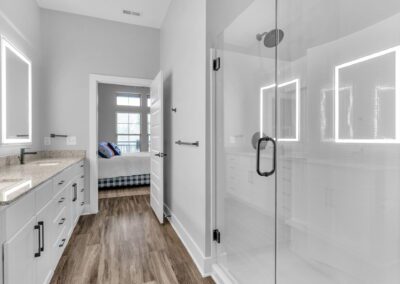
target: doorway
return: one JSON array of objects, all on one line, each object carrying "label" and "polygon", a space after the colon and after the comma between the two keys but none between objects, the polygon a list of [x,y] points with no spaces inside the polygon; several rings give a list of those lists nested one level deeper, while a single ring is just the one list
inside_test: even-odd
[{"label": "doorway", "polygon": [[[130,110],[129,106],[120,106],[118,109],[118,99],[121,105],[127,100],[129,105],[129,95],[133,93],[133,97],[139,91],[143,93],[143,101],[141,95],[140,100],[140,108],[135,108],[139,113],[141,117],[147,105],[147,96],[144,91],[147,87],[149,91],[153,80],[110,76],[92,74],[90,77],[90,139],[89,144],[90,174],[90,213],[94,214],[98,213],[99,186],[99,154],[98,149],[99,143],[99,139],[112,141],[101,141],[104,142],[116,142],[120,142],[121,147],[125,152],[140,151],[142,146],[144,151],[145,149],[140,143],[142,135],[142,130],[139,134],[139,140],[133,128],[137,127],[134,122],[141,121],[140,118],[135,120],[137,111],[131,115],[132,119],[132,125],[129,125],[129,115],[130,111],[121,111],[126,107]],[[131,137],[118,139],[118,119],[122,122],[128,115],[128,125],[133,129]],[[98,115],[102,107],[107,107],[108,102],[99,96],[104,94],[115,91],[114,97],[108,97],[110,103],[115,103],[115,108],[109,112],[103,111],[104,118]],[[118,183],[122,186],[126,182],[136,182],[131,179],[121,179],[113,183]],[[106,118],[110,115],[115,117],[115,120]],[[119,136],[129,136],[129,131]],[[137,104],[137,100],[133,99],[132,104]],[[115,169],[116,165],[111,165],[110,168]],[[99,121],[102,123],[100,132]],[[121,195],[126,194],[126,192],[120,192]],[[106,119],[108,123],[102,122]],[[124,175],[117,175],[122,178]],[[146,176],[139,179],[146,179]],[[118,113],[121,113],[120,117],[118,117]],[[141,122],[139,127],[142,129]],[[98,136],[101,132],[102,137]],[[148,129],[146,124],[145,129]]]}]

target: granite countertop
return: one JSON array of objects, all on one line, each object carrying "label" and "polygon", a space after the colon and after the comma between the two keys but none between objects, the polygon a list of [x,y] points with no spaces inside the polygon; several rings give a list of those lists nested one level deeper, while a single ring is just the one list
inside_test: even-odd
[{"label": "granite countertop", "polygon": [[[62,157],[46,158],[28,162],[23,165],[13,165],[0,167],[0,186],[2,182],[7,181],[14,182],[10,187],[2,188],[0,187],[0,206],[8,205],[29,192],[39,185],[45,182],[64,170],[65,169],[85,159],[84,154],[72,157]],[[19,183],[14,183],[17,179]]]}]

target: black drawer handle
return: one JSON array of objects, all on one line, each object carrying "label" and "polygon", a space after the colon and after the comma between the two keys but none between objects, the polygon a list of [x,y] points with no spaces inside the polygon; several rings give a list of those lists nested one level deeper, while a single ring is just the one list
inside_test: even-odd
[{"label": "black drawer handle", "polygon": [[83,164],[79,166],[82,168],[85,166]]},{"label": "black drawer handle", "polygon": [[86,202],[81,202],[81,206],[83,206],[85,203]]},{"label": "black drawer handle", "polygon": [[63,247],[66,241],[66,239],[62,239],[62,241],[59,245],[60,248]]},{"label": "black drawer handle", "polygon": [[81,178],[82,180],[84,177],[84,175],[82,175]]},{"label": "black drawer handle", "polygon": [[44,242],[45,244],[44,237],[44,223],[45,222],[41,221],[39,222],[38,223],[38,224],[41,229],[41,242],[40,251],[43,252],[45,248]]},{"label": "black drawer handle", "polygon": [[67,218],[62,218],[58,224],[61,225],[63,225],[65,223],[66,219]]},{"label": "black drawer handle", "polygon": [[63,180],[59,182],[58,185],[63,185],[65,181]]},{"label": "black drawer handle", "polygon": [[38,250],[34,255],[35,258],[42,256],[41,255],[41,228],[39,224],[38,224],[34,226],[34,230],[38,230]]},{"label": "black drawer handle", "polygon": [[75,202],[77,199],[77,183],[74,183],[73,186],[73,197],[72,201]]},{"label": "black drawer handle", "polygon": [[60,204],[64,202],[65,200],[65,198],[63,197],[61,198],[60,199],[58,202]]},{"label": "black drawer handle", "polygon": [[82,187],[81,192],[84,192],[85,189],[83,188]]}]

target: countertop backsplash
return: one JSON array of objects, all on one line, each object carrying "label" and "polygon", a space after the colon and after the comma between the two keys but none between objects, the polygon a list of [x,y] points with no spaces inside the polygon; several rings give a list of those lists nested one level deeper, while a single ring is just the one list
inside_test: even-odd
[{"label": "countertop backsplash", "polygon": [[[39,160],[44,159],[56,158],[81,157],[86,155],[86,151],[84,150],[54,150],[50,151],[36,151],[39,153],[35,155],[26,155],[25,158],[25,162],[28,163],[30,162]],[[18,156],[20,155],[9,155],[11,156],[6,156],[0,157],[0,171],[2,167],[17,165],[20,163]]]}]

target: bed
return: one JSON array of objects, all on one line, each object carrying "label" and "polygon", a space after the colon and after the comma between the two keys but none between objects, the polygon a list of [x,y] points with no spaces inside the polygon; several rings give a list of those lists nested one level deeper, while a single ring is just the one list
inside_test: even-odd
[{"label": "bed", "polygon": [[98,169],[99,174],[98,183],[99,189],[108,188],[138,186],[146,186],[150,184],[150,153],[146,152],[136,153],[124,154],[120,156],[115,156],[109,159],[101,158],[99,156]]}]

